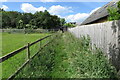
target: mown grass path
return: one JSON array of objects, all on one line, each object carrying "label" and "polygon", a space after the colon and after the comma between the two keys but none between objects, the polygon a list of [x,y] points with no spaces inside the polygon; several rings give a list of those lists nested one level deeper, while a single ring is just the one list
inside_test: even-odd
[{"label": "mown grass path", "polygon": [[41,51],[39,55],[38,55],[17,75],[16,78],[115,78],[116,76],[116,72],[113,66],[109,63],[108,62],[100,50],[92,50],[90,44],[89,45],[90,39],[83,38],[79,39],[75,38],[74,36],[69,33],[62,33],[64,34],[59,34],[58,36],[50,45],[46,47]]}]

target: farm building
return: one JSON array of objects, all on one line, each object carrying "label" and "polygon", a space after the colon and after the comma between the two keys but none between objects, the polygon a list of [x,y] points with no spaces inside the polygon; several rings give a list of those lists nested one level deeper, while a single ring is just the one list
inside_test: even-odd
[{"label": "farm building", "polygon": [[[90,15],[82,24],[77,26],[73,28],[68,29],[68,31],[72,33],[72,34],[78,38],[81,38],[81,36],[85,36],[87,37],[89,35],[91,41],[92,47],[94,50],[94,46],[98,48],[104,53],[105,53],[105,54],[110,62],[114,65],[118,72],[119,71],[120,73],[120,20],[109,21],[107,20],[109,15],[107,9],[109,7],[113,7],[117,8],[117,2],[120,1],[120,0],[114,0],[110,2],[105,5]],[[97,23],[99,24],[96,24]]]},{"label": "farm building", "polygon": [[93,13],[84,21],[83,21],[81,25],[85,25],[90,24],[99,23],[106,22],[108,18],[108,14],[109,15],[107,10],[109,6],[110,7],[117,7],[117,2],[120,1],[120,0],[112,0],[112,1],[102,7]]}]

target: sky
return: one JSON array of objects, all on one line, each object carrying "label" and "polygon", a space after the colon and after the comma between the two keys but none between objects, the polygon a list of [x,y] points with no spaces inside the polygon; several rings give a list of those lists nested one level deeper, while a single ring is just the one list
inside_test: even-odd
[{"label": "sky", "polygon": [[[4,9],[6,11],[16,11],[29,13],[33,13],[33,14],[37,11],[42,11],[46,10],[50,12],[50,14],[55,15],[57,15],[62,18],[65,18],[67,22],[77,22],[81,23],[82,22],[91,14],[97,10],[104,5],[108,3],[109,2],[26,2],[28,1],[24,2],[9,2],[5,1],[4,3],[3,1],[0,7]],[[51,0],[46,0],[49,1]]]}]

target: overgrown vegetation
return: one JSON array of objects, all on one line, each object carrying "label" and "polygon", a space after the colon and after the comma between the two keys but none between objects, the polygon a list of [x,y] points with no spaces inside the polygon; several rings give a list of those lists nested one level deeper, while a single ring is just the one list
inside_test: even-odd
[{"label": "overgrown vegetation", "polygon": [[89,37],[88,39],[84,37],[80,39],[78,39],[73,36],[69,33],[65,33],[63,34],[59,34],[50,45],[46,47],[32,60],[31,61],[16,77],[17,78],[53,78],[116,78],[116,71],[114,67],[107,61],[106,57],[104,57],[102,52],[100,50],[96,49],[93,51],[91,48],[90,41]]},{"label": "overgrown vegetation", "polygon": [[69,23],[65,23],[64,26],[68,27],[72,28],[70,27],[75,27],[77,25]]},{"label": "overgrown vegetation", "polygon": [[64,24],[65,23],[65,19],[59,18],[59,17],[55,15],[51,15],[46,9],[43,13],[42,11],[34,13],[35,14],[29,13],[22,13],[15,11],[5,11],[2,9],[0,9],[0,13],[2,13],[2,27],[0,27],[1,28],[13,28],[22,29],[27,28],[32,29],[30,28],[35,29],[40,28],[45,29],[58,28]]},{"label": "overgrown vegetation", "polygon": [[109,15],[108,20],[110,21],[115,20],[119,20],[120,18],[120,0],[117,4],[117,8],[113,7],[109,7],[108,10]]}]

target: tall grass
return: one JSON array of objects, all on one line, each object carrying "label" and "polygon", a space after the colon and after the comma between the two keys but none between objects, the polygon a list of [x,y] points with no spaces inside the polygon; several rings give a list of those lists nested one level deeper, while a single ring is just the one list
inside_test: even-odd
[{"label": "tall grass", "polygon": [[85,38],[85,37],[78,39],[74,37],[74,36],[69,33],[65,33],[63,34],[59,34],[54,40],[51,44],[46,47],[32,60],[31,61],[16,77],[17,78],[33,78],[31,79],[38,78],[116,78],[116,71],[114,67],[108,62],[105,56],[103,56],[103,53],[98,49],[94,50],[94,51],[91,49],[90,40],[89,38]]}]

